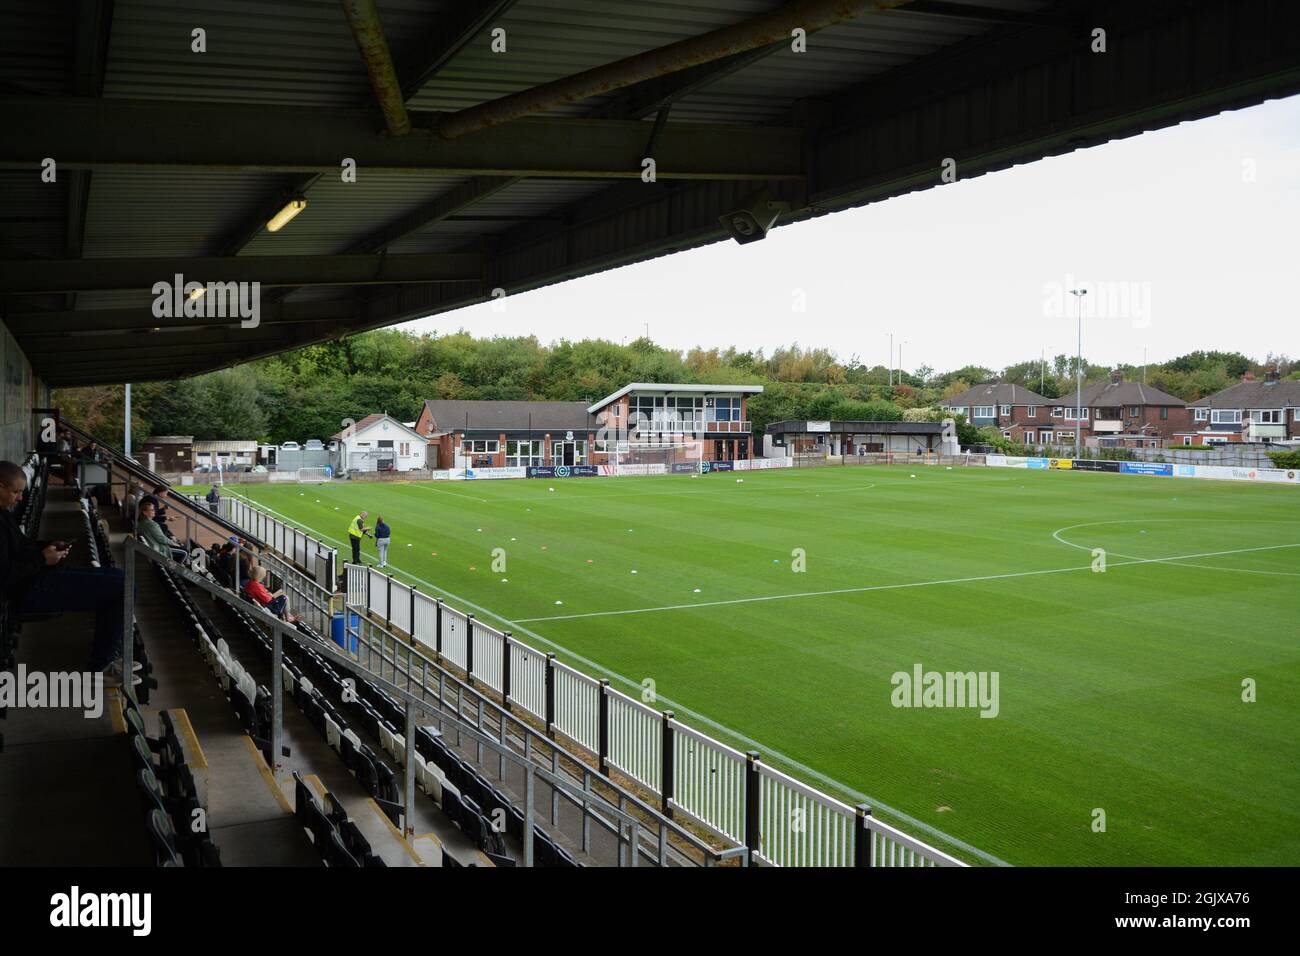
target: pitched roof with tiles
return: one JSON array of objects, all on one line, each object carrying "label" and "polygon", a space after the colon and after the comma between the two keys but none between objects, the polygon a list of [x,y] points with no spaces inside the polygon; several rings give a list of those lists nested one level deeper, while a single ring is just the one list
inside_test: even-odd
[{"label": "pitched roof with tiles", "polygon": [[399,427],[418,435],[414,428],[398,421],[385,413],[375,413],[364,417],[348,429],[342,430],[330,436],[331,440],[339,440],[349,436],[357,434],[384,420],[390,421]]},{"label": "pitched roof with tiles", "polygon": [[1300,407],[1300,380],[1289,379],[1274,382],[1260,381],[1241,382],[1214,394],[1189,403],[1190,407],[1241,409],[1291,408]]},{"label": "pitched roof with tiles", "polygon": [[557,431],[584,430],[595,425],[587,410],[587,403],[580,401],[503,401],[481,400],[426,400],[424,405],[431,415],[436,431],[456,429],[517,431],[531,427],[532,431]]},{"label": "pitched roof with tiles", "polygon": [[940,404],[950,407],[972,406],[981,404],[996,405],[1051,405],[1054,401],[1024,387],[1009,383],[987,383],[977,385],[966,391],[942,400]]},{"label": "pitched roof with tiles", "polygon": [[[1148,385],[1136,382],[1108,380],[1085,385],[1082,390],[1082,403],[1084,407],[1099,406],[1164,406],[1183,407],[1187,404],[1181,399]],[[1058,402],[1068,402],[1075,394],[1074,390],[1069,390]]]}]

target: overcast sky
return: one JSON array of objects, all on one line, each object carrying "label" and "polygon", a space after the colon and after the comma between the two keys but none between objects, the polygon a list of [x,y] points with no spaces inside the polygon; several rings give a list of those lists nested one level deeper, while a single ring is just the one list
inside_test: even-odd
[{"label": "overcast sky", "polygon": [[1087,287],[1083,350],[1089,360],[1106,364],[1163,360],[1196,349],[1239,350],[1262,360],[1267,352],[1300,353],[1300,97],[1289,98],[776,229],[763,241],[742,246],[730,241],[513,296],[500,313],[487,304],[407,324],[407,329],[447,332],[461,327],[477,335],[537,335],[543,342],[594,337],[632,340],[648,329],[655,342],[684,350],[696,345],[770,350],[790,342],[832,348],[844,361],[855,355],[867,365],[889,364],[889,331],[909,370],[924,364],[942,370],[975,363],[995,368],[1039,355],[1075,352],[1075,305],[1065,289]]}]

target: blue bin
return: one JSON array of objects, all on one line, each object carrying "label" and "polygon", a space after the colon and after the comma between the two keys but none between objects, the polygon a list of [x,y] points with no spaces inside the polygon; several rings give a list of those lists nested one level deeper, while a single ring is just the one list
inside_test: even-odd
[{"label": "blue bin", "polygon": [[331,638],[336,644],[352,653],[357,653],[358,647],[358,641],[356,633],[359,629],[359,615],[355,613],[350,614],[350,619],[349,623],[352,633],[348,635],[345,625],[343,612],[336,612],[331,615]]}]

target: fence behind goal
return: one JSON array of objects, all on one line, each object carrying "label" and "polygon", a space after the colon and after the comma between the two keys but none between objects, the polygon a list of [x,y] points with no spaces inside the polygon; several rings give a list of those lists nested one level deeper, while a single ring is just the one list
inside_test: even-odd
[{"label": "fence behind goal", "polygon": [[665,813],[692,821],[730,845],[747,847],[752,862],[779,866],[966,866],[963,862],[873,817],[866,805],[849,806],[763,763],[757,751],[741,752],[612,687],[608,680],[595,680],[522,641],[372,567],[347,564],[345,568],[347,606],[407,635],[437,662],[450,664],[464,672],[472,684],[494,692],[513,712],[525,714],[594,759],[603,774],[615,771],[655,797]]}]

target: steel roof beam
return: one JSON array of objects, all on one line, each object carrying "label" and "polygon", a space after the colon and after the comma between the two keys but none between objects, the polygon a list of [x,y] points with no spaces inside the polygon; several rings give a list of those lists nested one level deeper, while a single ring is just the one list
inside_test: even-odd
[{"label": "steel roof beam", "polygon": [[343,11],[368,73],[375,98],[383,115],[389,134],[400,137],[409,134],[412,128],[394,63],[375,0],[340,0]]},{"label": "steel roof beam", "polygon": [[353,255],[335,256],[249,256],[218,258],[106,258],[63,260],[33,259],[0,259],[0,294],[15,294],[99,290],[151,290],[157,282],[172,282],[178,273],[186,282],[259,282],[264,287],[287,286],[350,285],[445,282],[475,280],[481,276],[482,258],[474,253],[375,256]]},{"label": "steel roof beam", "polygon": [[[222,317],[202,317],[162,320],[154,316],[149,305],[136,308],[89,310],[16,312],[5,316],[4,323],[14,335],[26,341],[69,334],[140,331],[159,327],[163,324],[197,328],[228,326],[233,320]],[[319,321],[352,322],[362,315],[362,307],[351,301],[306,303],[280,302],[272,304],[263,303],[260,316],[260,326],[287,325]]]},{"label": "steel roof beam", "polygon": [[[558,118],[532,119],[446,142],[430,129],[437,114],[411,113],[418,130],[400,139],[375,132],[372,112],[364,109],[311,111],[298,108],[185,102],[47,97],[0,97],[0,120],[7,133],[0,141],[0,168],[35,169],[45,157],[58,157],[60,168],[177,168],[337,174],[344,158],[355,159],[361,176],[380,171],[577,178],[641,178],[647,129],[641,122]],[[668,124],[654,155],[659,179],[764,180],[801,177],[801,131],[777,127]]]},{"label": "steel roof beam", "polygon": [[789,42],[795,28],[811,33],[870,13],[883,11],[904,5],[910,0],[796,0],[775,10],[731,25],[644,52],[456,112],[439,121],[439,135],[450,140],[660,77],[780,42]]}]

